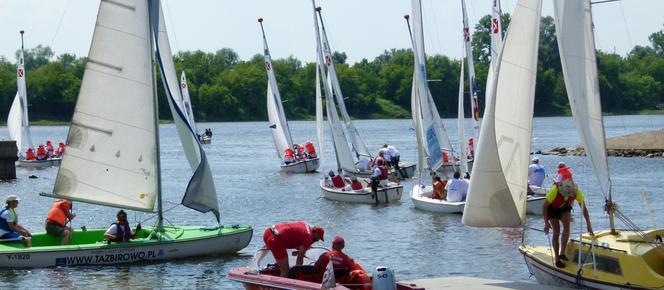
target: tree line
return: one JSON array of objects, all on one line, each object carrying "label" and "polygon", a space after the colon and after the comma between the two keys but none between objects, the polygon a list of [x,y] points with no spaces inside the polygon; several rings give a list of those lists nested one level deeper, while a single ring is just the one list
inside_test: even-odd
[{"label": "tree line", "polygon": [[[185,69],[196,117],[199,121],[254,121],[267,119],[266,104],[267,78],[262,55],[258,54],[247,60],[241,60],[233,49],[225,48],[212,53],[200,51],[185,51],[174,56],[177,70]],[[377,118],[410,118],[410,100],[413,70],[412,49],[390,49],[372,60],[364,59],[352,65],[346,62],[347,55],[343,52],[335,52],[333,56],[350,115],[358,119]],[[635,47],[625,56],[603,51],[597,51],[600,88],[604,113],[631,113],[660,109],[664,101],[664,29],[649,35],[650,45]],[[38,46],[26,51],[25,58],[30,117],[33,120],[47,120],[70,121],[87,59],[67,53],[56,56],[49,47]],[[567,115],[570,111],[561,69],[553,17],[542,17],[535,102],[536,116]],[[273,64],[288,119],[312,119],[315,113],[315,63],[304,63],[292,56],[287,58],[274,60]],[[460,60],[440,55],[427,56],[427,70],[429,79],[441,80],[428,84],[442,117],[456,117]],[[489,43],[490,16],[486,15],[475,27],[472,43],[481,108],[483,108],[485,82],[490,60]],[[0,114],[6,117],[16,92],[16,64],[3,57],[0,62]],[[169,119],[170,114],[165,98],[160,98],[160,114],[163,119]],[[508,26],[510,18],[507,13],[503,17],[504,28]],[[163,97],[163,89],[159,81],[159,94]]]}]

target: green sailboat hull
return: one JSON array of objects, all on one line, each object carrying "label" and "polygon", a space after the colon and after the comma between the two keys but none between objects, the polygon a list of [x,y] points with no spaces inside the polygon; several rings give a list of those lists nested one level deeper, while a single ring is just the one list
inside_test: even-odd
[{"label": "green sailboat hull", "polygon": [[86,265],[106,265],[168,260],[202,256],[234,254],[247,246],[252,238],[253,230],[250,226],[241,226],[210,228],[204,228],[193,226],[164,227],[164,233],[154,232],[152,228],[144,228],[138,233],[138,237],[130,242],[122,243],[108,243],[103,236],[105,229],[96,229],[84,231],[78,229],[73,233],[70,245],[60,245],[60,238],[43,233],[32,234],[32,247],[26,248],[20,241],[4,242],[0,243],[0,268],[26,268]]}]

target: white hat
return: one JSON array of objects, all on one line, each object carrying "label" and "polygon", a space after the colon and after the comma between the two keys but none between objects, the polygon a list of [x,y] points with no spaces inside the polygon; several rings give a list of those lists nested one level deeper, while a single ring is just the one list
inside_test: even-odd
[{"label": "white hat", "polygon": [[6,203],[8,203],[14,201],[20,201],[20,198],[16,195],[8,195],[6,199]]},{"label": "white hat", "polygon": [[558,168],[562,168],[567,166],[566,165],[565,163],[561,161],[561,162],[558,163]]},{"label": "white hat", "polygon": [[537,157],[533,157],[531,161],[533,163],[539,163],[539,158]]}]

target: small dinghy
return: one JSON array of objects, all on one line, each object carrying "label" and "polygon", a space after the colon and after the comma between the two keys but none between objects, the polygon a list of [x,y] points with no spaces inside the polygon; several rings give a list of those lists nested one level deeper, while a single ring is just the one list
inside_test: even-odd
[{"label": "small dinghy", "polygon": [[365,187],[359,190],[347,190],[330,186],[325,179],[321,179],[320,186],[324,196],[326,199],[345,202],[359,203],[374,204],[395,202],[401,199],[403,191],[403,186],[396,184],[392,185],[388,185],[388,187],[378,187],[376,194],[372,193],[369,179],[358,178],[358,181],[362,182]]}]

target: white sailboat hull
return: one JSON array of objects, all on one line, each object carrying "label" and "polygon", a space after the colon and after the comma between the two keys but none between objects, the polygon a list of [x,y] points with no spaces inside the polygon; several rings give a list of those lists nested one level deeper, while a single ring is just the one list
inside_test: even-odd
[{"label": "white sailboat hull", "polygon": [[202,144],[211,144],[211,137],[203,135],[202,134],[199,138],[199,142]]},{"label": "white sailboat hull", "polygon": [[25,168],[36,169],[45,168],[53,166],[59,166],[61,162],[62,158],[50,158],[52,159],[40,160],[27,160],[21,159],[16,162],[16,166]]},{"label": "white sailboat hull", "polygon": [[439,213],[454,214],[462,214],[465,206],[465,201],[457,202],[449,202],[442,200],[434,199],[430,198],[433,191],[433,186],[427,186],[423,187],[419,185],[414,185],[410,193],[411,199],[416,208],[422,210]]},{"label": "white sailboat hull", "polygon": [[[428,186],[422,187],[417,185],[413,187],[410,193],[411,199],[416,208],[427,211],[441,213],[463,213],[465,202],[449,202],[430,198],[433,190],[432,186]],[[535,194],[537,195],[527,196],[527,214],[542,215],[542,209],[545,199],[544,195]]]},{"label": "white sailboat hull", "polygon": [[320,180],[320,187],[325,198],[330,200],[354,203],[361,203],[370,204],[396,202],[401,200],[403,190],[403,186],[399,185],[384,188],[378,187],[377,194],[378,203],[372,196],[371,187],[358,191],[343,191],[338,189],[327,187],[324,180]]},{"label": "white sailboat hull", "polygon": [[295,163],[283,164],[281,166],[281,171],[287,173],[306,173],[315,172],[319,168],[319,164],[320,158],[314,158],[312,159],[307,159],[303,161],[293,162]]},{"label": "white sailboat hull", "polygon": [[14,252],[0,252],[0,268],[28,268],[59,267],[85,265],[108,265],[168,260],[201,256],[232,254],[242,249],[248,245],[252,237],[253,230],[226,235],[220,235],[198,239],[181,241],[173,240],[158,240],[150,241],[107,244],[104,240],[95,244],[64,246],[57,249]]},{"label": "white sailboat hull", "polygon": [[[443,164],[437,171],[437,172],[445,174],[452,174],[457,171],[460,171],[460,164],[462,164],[458,161],[453,162],[455,163],[450,162],[444,163]],[[474,163],[474,159],[473,161],[472,159],[467,161],[468,170],[471,171]]]}]

